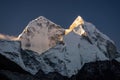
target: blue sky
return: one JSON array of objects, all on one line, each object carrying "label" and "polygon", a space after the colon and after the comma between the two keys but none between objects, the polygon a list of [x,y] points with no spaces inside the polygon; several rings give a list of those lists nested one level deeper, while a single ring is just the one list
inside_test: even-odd
[{"label": "blue sky", "polygon": [[65,28],[68,28],[69,26],[78,15],[82,16],[84,20],[85,20],[92,23],[102,32],[108,36],[113,40],[114,40],[117,45],[119,48],[120,49],[120,10],[120,0],[0,0],[0,33],[5,34],[11,35],[15,35],[16,36],[20,34],[25,27],[29,22],[30,21],[38,17],[39,16],[44,16],[54,22],[60,25]]}]

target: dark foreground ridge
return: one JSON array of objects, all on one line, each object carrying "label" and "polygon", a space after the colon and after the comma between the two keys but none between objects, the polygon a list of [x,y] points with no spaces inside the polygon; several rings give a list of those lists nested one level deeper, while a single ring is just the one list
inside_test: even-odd
[{"label": "dark foreground ridge", "polygon": [[75,75],[70,78],[68,78],[64,76],[63,76],[56,72],[51,72],[53,73],[46,74],[41,70],[35,75],[34,76],[25,71],[16,64],[3,56],[0,55],[0,80],[119,80],[120,78],[120,63],[115,60],[107,61],[98,61],[94,62],[86,63],[78,73],[78,74]]}]

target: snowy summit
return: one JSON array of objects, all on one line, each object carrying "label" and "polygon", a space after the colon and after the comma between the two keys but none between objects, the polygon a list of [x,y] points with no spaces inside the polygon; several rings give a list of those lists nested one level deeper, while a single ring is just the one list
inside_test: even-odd
[{"label": "snowy summit", "polygon": [[[0,47],[0,51],[3,56],[5,56],[12,61],[16,63],[26,71],[34,75],[40,71],[38,70],[42,70],[45,74],[52,72],[57,72],[64,76],[70,77],[77,74],[80,69],[82,68],[85,63],[108,60],[114,59],[116,58],[118,53],[114,43],[111,39],[99,31],[94,25],[83,20],[82,17],[78,16],[70,26],[69,29],[64,29],[58,25],[49,20],[42,16],[41,16],[36,19],[31,21],[23,31],[18,37],[20,41],[20,42],[14,41],[0,41],[0,45],[4,45],[4,47]],[[8,44],[9,42],[9,46]]]},{"label": "snowy summit", "polygon": [[19,36],[18,38],[19,38],[22,43],[22,47],[23,49],[27,49],[32,50],[39,53],[40,54],[45,51],[56,45],[57,42],[61,40],[61,36],[64,35],[64,29],[62,28],[58,25],[54,23],[42,16],[41,16],[36,19],[30,22],[27,26]]}]

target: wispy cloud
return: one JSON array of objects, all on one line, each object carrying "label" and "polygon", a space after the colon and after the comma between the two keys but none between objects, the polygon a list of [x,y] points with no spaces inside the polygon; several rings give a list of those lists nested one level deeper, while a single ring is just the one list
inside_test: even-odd
[{"label": "wispy cloud", "polygon": [[9,40],[18,40],[18,37],[12,36],[1,34],[0,35],[0,39]]}]

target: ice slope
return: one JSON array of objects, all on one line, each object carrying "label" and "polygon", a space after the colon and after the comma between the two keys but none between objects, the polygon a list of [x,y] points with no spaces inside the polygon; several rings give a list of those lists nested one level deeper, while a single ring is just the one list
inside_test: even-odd
[{"label": "ice slope", "polygon": [[[82,19],[84,23],[84,24],[79,23],[78,18],[79,20],[79,17],[81,22],[81,17],[78,16],[77,18],[77,22],[78,24],[72,26],[72,28],[69,33],[68,32],[65,36],[65,32],[66,30],[62,28],[45,18],[41,16],[36,19],[30,22],[26,28],[24,30],[19,36],[19,40],[21,41],[21,45],[20,42],[12,41],[8,41],[0,40],[0,54],[3,55],[12,61],[16,63],[20,66],[25,70],[34,75],[41,70],[45,73],[53,72],[57,72],[65,76],[71,77],[73,75],[77,74],[78,72],[82,67],[85,63],[93,62],[98,61],[102,61],[106,60],[113,59],[116,57],[117,51],[116,46],[115,48],[114,42],[105,35],[98,30],[97,30],[93,24],[86,22]],[[76,18],[75,20],[72,24],[76,23]]]}]

